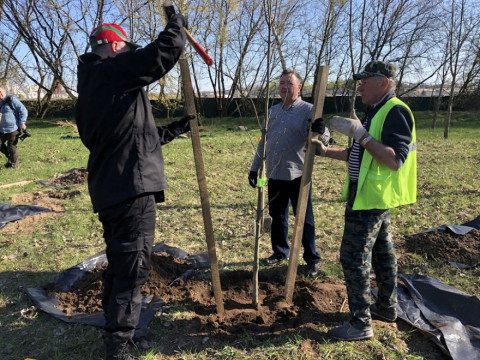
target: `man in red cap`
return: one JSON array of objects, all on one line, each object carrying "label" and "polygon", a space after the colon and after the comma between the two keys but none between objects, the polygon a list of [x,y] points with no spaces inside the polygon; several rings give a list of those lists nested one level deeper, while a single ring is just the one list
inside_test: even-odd
[{"label": "man in red cap", "polygon": [[128,345],[132,341],[141,313],[141,286],[148,280],[151,252],[155,235],[155,221],[156,203],[164,200],[164,191],[167,187],[161,145],[168,143],[177,135],[189,130],[189,120],[196,116],[186,116],[181,120],[164,127],[156,128],[149,99],[143,88],[161,78],[175,65],[183,51],[186,39],[183,29],[186,25],[186,19],[178,13],[171,18],[165,28],[153,42],[142,48],[130,40],[121,27],[115,24],[104,24],[91,31],[90,43],[93,51],[80,56],[78,67],[78,98],[76,110],[76,121],[81,139],[90,152],[88,163],[88,186],[94,212],[98,215],[103,227],[108,266],[104,274],[104,289],[102,303],[105,316],[104,339],[107,359],[134,359],[128,352]]},{"label": "man in red cap", "polygon": [[125,32],[119,25],[111,23],[104,23],[93,30],[90,36],[90,44],[93,50],[100,45],[111,43],[116,41],[125,42],[132,51],[140,47],[139,45],[132,42],[126,34]]}]

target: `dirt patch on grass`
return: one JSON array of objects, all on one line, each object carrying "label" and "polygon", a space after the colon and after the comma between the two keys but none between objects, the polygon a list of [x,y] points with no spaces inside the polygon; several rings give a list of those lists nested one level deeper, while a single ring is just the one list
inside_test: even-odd
[{"label": "dirt patch on grass", "polygon": [[[142,296],[157,294],[166,304],[160,326],[168,330],[168,338],[174,345],[163,350],[167,355],[185,347],[195,351],[231,342],[236,342],[246,334],[258,341],[272,340],[281,335],[299,333],[310,338],[321,337],[319,327],[326,324],[330,326],[341,324],[345,319],[348,306],[346,299],[346,289],[341,281],[337,282],[325,278],[309,279],[298,276],[292,304],[287,304],[284,300],[284,289],[287,264],[259,269],[259,307],[254,306],[252,299],[253,290],[252,281],[252,272],[247,270],[220,271],[223,301],[225,310],[222,316],[218,315],[209,271],[199,271],[184,281],[178,278],[192,267],[187,261],[176,259],[165,253],[152,255],[152,265],[148,281],[142,288]],[[97,267],[73,285],[70,291],[62,292],[55,285],[47,284],[47,291],[56,295],[59,304],[58,308],[68,314],[83,312],[89,313],[101,310],[102,272],[105,267]],[[181,319],[170,320],[168,312],[180,310],[186,315]],[[301,346],[306,352],[314,354],[314,348],[309,340]]]},{"label": "dirt patch on grass", "polygon": [[442,263],[455,262],[467,265],[473,265],[480,262],[480,230],[473,229],[464,235],[458,235],[447,229],[446,231],[437,230],[411,235],[404,236],[396,242],[397,251],[400,255],[399,260],[399,267],[409,265],[410,254],[416,254],[429,261],[433,261]]},{"label": "dirt patch on grass", "polygon": [[76,169],[73,169],[66,173],[58,175],[48,181],[47,184],[51,186],[63,187],[67,187],[71,186],[85,183],[87,181],[88,173],[86,168],[80,168]]},{"label": "dirt patch on grass", "polygon": [[68,190],[69,187],[82,184],[86,182],[88,174],[86,168],[81,168],[72,170],[64,174],[58,175],[47,181],[45,185],[57,187],[58,189],[18,194],[12,196],[12,203],[18,205],[31,205],[49,208],[53,212],[44,212],[27,216],[12,223],[1,231],[6,234],[13,234],[20,230],[25,233],[31,233],[36,229],[32,225],[40,220],[41,218],[58,216],[64,209],[62,205],[63,201],[71,199],[81,194],[81,190]]},{"label": "dirt patch on grass", "polygon": [[58,217],[63,211],[62,202],[66,199],[70,199],[80,194],[80,191],[62,191],[64,192],[48,190],[50,191],[29,193],[14,195],[12,198],[12,203],[19,205],[30,205],[44,207],[53,211],[49,212],[48,211],[26,216],[23,218],[7,224],[7,226],[2,229],[2,233],[12,235],[20,231],[26,234],[31,234],[37,229],[35,225],[37,223],[43,218],[48,217]]},{"label": "dirt patch on grass", "polygon": [[[279,320],[283,324],[280,328],[288,327],[289,319],[298,317],[309,318],[303,314],[307,312],[311,315],[319,310],[328,313],[333,313],[348,307],[345,302],[346,294],[344,284],[321,278],[313,279],[297,278],[293,305],[285,303],[283,297],[286,269],[286,265],[261,269],[259,273],[259,306],[257,310],[252,304],[252,271],[243,270],[221,271],[222,294],[224,298],[225,316],[221,319],[216,317],[216,306],[211,283],[211,279],[208,271],[199,271],[186,280],[178,278],[192,267],[186,260],[180,260],[164,253],[154,253],[152,257],[152,264],[148,281],[142,288],[142,296],[157,295],[168,304],[177,303],[183,304],[206,324],[210,323],[213,328],[224,328],[220,333],[230,328],[229,332],[238,332],[234,328],[249,322],[269,327]],[[65,292],[59,291],[55,284],[46,285],[47,292],[54,292],[59,301],[58,308],[67,314],[101,311],[102,273],[105,267],[96,267],[75,283],[70,290]],[[294,322],[298,326],[298,319]]]},{"label": "dirt patch on grass", "polygon": [[[198,351],[207,347],[224,346],[228,343],[234,343],[247,334],[251,341],[274,341],[281,335],[298,334],[304,338],[300,345],[303,353],[313,356],[320,356],[314,345],[316,341],[321,342],[327,341],[326,329],[336,326],[348,319],[348,306],[346,291],[343,282],[324,277],[313,279],[301,277],[302,266],[296,280],[293,302],[289,304],[284,301],[284,289],[287,263],[275,267],[261,268],[259,275],[259,307],[254,307],[252,300],[252,272],[248,270],[221,271],[221,283],[225,311],[222,316],[218,316],[209,271],[200,271],[186,280],[176,279],[191,267],[189,263],[163,253],[154,255],[149,279],[142,289],[143,296],[156,294],[166,302],[165,307],[160,326],[168,329],[168,345],[161,350],[166,354],[181,350]],[[447,232],[431,232],[404,237],[399,251],[405,262],[409,260],[406,254],[412,251],[427,253],[437,261],[450,261],[467,262],[474,259],[479,249],[480,231],[475,231],[463,236],[455,236]],[[77,282],[69,292],[59,292],[54,286],[49,289],[59,299],[59,308],[68,314],[101,311],[102,267],[97,267]],[[419,331],[394,341],[395,345],[439,360],[447,358],[432,342],[422,336]],[[374,320],[378,338],[392,341],[384,331],[399,331],[409,333],[412,327],[401,321],[390,324]],[[169,306],[178,310],[179,305],[184,315],[182,319],[168,320]],[[359,346],[368,348],[368,343],[361,342]],[[465,254],[474,252],[468,259]]]}]

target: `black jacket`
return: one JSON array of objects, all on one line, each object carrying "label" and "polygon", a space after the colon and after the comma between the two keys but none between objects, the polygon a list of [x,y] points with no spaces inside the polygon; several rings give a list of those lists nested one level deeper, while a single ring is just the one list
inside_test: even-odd
[{"label": "black jacket", "polygon": [[161,144],[153,116],[150,102],[143,88],[164,76],[175,64],[182,53],[186,40],[185,33],[181,30],[185,23],[183,16],[175,14],[153,43],[137,50],[119,54],[113,58],[102,59],[95,53],[86,53],[79,58],[78,73],[78,99],[76,109],[76,121],[81,139],[90,152],[88,163],[88,185],[94,212],[146,193],[160,194],[167,188]]}]

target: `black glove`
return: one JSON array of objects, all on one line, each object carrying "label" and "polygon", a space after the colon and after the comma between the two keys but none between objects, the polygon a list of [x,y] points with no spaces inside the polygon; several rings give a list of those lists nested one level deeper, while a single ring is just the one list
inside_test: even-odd
[{"label": "black glove", "polygon": [[257,182],[258,172],[254,171],[250,171],[248,176],[248,180],[250,185],[252,188],[256,188]]},{"label": "black glove", "polygon": [[[178,13],[174,15],[169,19],[169,22],[172,21],[187,29],[188,29],[188,22],[186,18],[181,14]],[[178,21],[179,20],[181,21]]]},{"label": "black glove", "polygon": [[174,5],[173,2],[165,2],[163,5],[164,11],[168,21],[176,14],[176,10]]},{"label": "black glove", "polygon": [[[190,131],[190,120],[192,120],[196,118],[196,116],[194,115],[187,115],[183,117],[178,121],[179,126],[177,127],[182,130],[180,134]],[[200,123],[197,117],[198,124],[200,127]]]},{"label": "black glove", "polygon": [[311,131],[316,133],[323,134],[325,131],[325,122],[323,118],[321,117],[314,120],[311,126]]},{"label": "black glove", "polygon": [[190,125],[189,121],[195,118],[195,115],[186,115],[178,121],[173,122],[165,126],[161,126],[157,127],[157,129],[160,139],[160,143],[162,146],[172,141],[175,137],[184,133],[190,131]]}]

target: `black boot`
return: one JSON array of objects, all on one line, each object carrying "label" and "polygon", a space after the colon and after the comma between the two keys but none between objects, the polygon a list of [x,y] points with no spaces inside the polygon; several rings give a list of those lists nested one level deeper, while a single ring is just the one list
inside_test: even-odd
[{"label": "black boot", "polygon": [[105,337],[104,341],[105,345],[105,360],[137,360],[138,358],[133,356],[129,352],[130,348],[135,347],[132,341],[127,341],[119,343],[111,340]]}]

